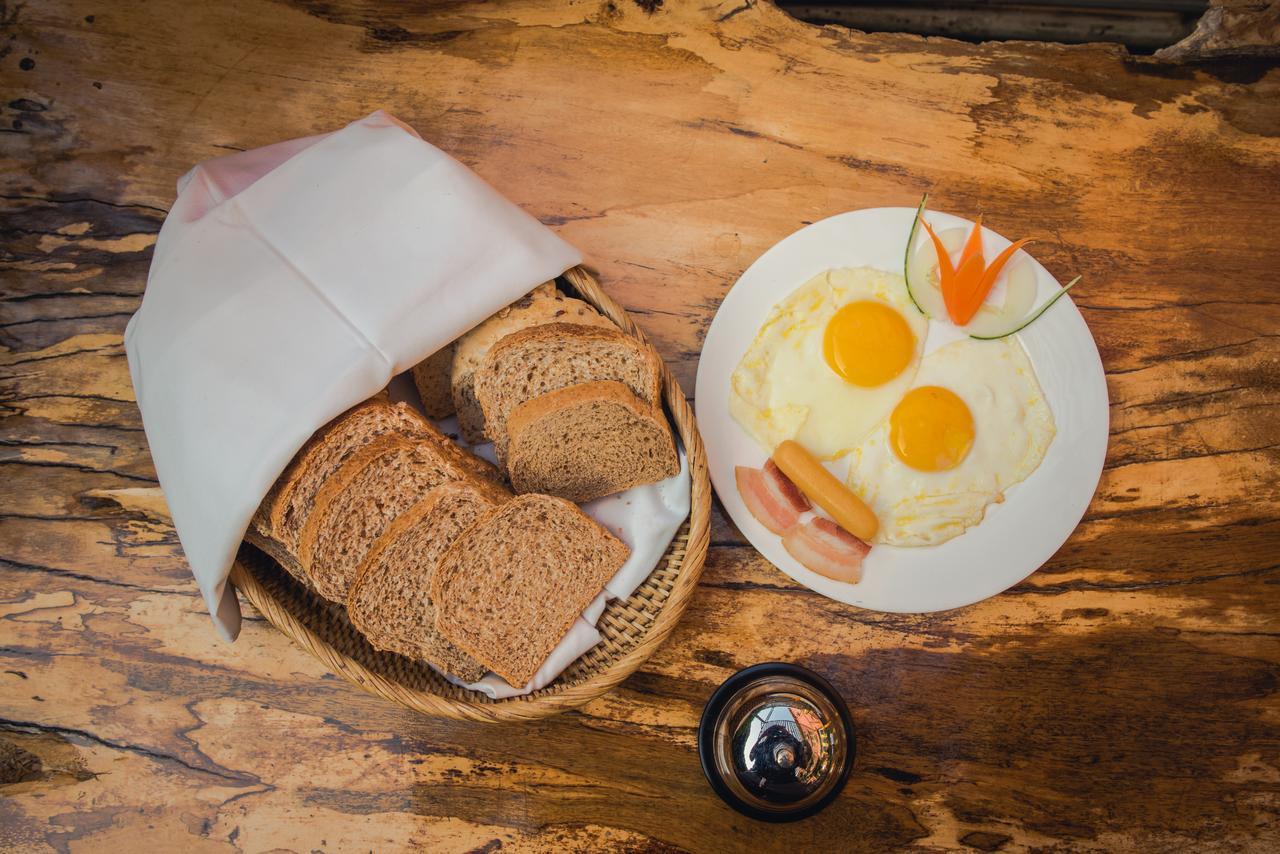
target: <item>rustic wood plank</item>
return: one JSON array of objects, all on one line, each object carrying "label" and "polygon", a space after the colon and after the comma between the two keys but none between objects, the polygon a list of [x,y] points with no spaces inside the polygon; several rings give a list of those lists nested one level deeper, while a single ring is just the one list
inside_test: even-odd
[{"label": "rustic wood plank", "polygon": [[[651,4],[606,0],[558,5],[523,2],[414,8],[373,3],[95,4],[62,1],[0,8],[0,499],[0,734],[42,759],[40,778],[0,787],[0,848],[22,850],[514,849],[523,850],[949,849],[1270,850],[1280,844],[1280,562],[1280,303],[1274,289],[1280,210],[1280,70],[1242,66],[1168,67],[1103,46],[980,45],[805,26],[765,3]],[[702,337],[724,293],[755,256],[801,225],[850,208],[915,202],[926,188],[939,209],[979,211],[1002,233],[1044,236],[1040,254],[1054,272],[1086,276],[1076,298],[1103,352],[1112,403],[1112,440],[1101,488],[1079,530],[1043,569],[1005,595],[952,613],[918,616],[872,614],[820,598],[774,570],[717,511],[705,580],[677,632],[633,679],[580,711],[533,725],[496,728],[421,719],[351,689],[251,614],[236,645],[215,641],[158,493],[119,338],[144,289],[150,251],[181,174],[198,160],[340,125],[380,106],[394,111],[582,249],[612,294],[640,319],[691,394]],[[809,664],[830,677],[850,701],[860,734],[858,766],[846,792],[829,811],[796,826],[765,828],[730,813],[703,783],[692,748],[696,718],[713,687],[736,668],[774,657]]]}]

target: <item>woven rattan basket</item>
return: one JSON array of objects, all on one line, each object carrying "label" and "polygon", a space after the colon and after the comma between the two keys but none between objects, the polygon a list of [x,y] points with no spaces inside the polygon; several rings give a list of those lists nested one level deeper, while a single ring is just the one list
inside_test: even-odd
[{"label": "woven rattan basket", "polygon": [[[603,639],[546,688],[525,696],[500,701],[454,686],[425,664],[374,649],[349,622],[344,609],[309,592],[271,559],[253,549],[243,550],[230,575],[234,586],[268,621],[337,674],[369,692],[428,715],[492,722],[538,719],[580,705],[614,688],[638,668],[673,630],[697,584],[708,549],[711,496],[705,451],[683,391],[664,364],[662,368],[665,408],[686,450],[691,478],[691,513],[648,579],[626,601],[611,600],[598,624]],[[622,308],[604,293],[595,279],[580,266],[565,273],[562,280],[628,334],[649,343]]]}]

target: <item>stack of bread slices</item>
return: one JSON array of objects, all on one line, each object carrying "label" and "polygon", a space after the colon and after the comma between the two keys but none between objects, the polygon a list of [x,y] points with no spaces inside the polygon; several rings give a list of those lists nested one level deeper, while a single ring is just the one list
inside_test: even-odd
[{"label": "stack of bread slices", "polygon": [[517,688],[528,683],[576,619],[626,561],[630,550],[575,504],[675,475],[680,467],[669,425],[660,408],[661,382],[657,356],[583,302],[563,296],[548,282],[414,368],[414,375],[426,412],[435,419],[457,414],[460,432],[469,443],[493,442],[498,467],[461,448],[408,404],[392,404],[385,394],[354,407],[322,428],[298,453],[263,502],[245,537],[318,595],[346,606],[350,620],[375,647],[426,662],[469,683],[492,671]]},{"label": "stack of bread slices", "polygon": [[428,414],[435,419],[456,414],[463,439],[471,445],[492,441],[498,462],[517,493],[540,492],[582,502],[675,475],[680,467],[669,425],[661,410],[662,379],[658,357],[648,346],[625,334],[586,302],[561,295],[550,281],[470,331],[451,346],[415,367],[413,375]]}]

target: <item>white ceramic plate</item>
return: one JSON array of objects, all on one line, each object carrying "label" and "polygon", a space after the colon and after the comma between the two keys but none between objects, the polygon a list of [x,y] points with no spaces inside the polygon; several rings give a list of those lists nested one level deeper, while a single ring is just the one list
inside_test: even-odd
[{"label": "white ceramic plate", "polygon": [[[926,612],[950,609],[977,602],[1013,586],[1039,568],[1065,542],[1082,517],[1097,487],[1104,461],[1109,431],[1108,397],[1102,363],[1088,327],[1068,295],[1020,335],[1056,421],[1056,435],[1041,465],[1027,480],[1007,490],[1005,503],[989,506],[984,522],[942,545],[912,548],[875,545],[864,563],[862,580],[855,585],[834,581],[805,569],[786,552],[779,539],[751,516],[736,490],[735,465],[763,466],[767,455],[732,418],[728,408],[731,375],[775,303],[813,276],[829,268],[867,266],[900,274],[914,208],[875,208],[841,214],[807,226],[773,246],[742,275],[719,308],[705,341],[698,370],[695,401],[698,423],[706,443],[712,483],[733,522],[765,557],[796,581],[834,600],[882,612]],[[1039,284],[1038,304],[1061,286],[1043,266],[1033,261]],[[926,216],[935,229],[973,225],[969,220],[930,211]],[[988,259],[1008,245],[1008,240],[984,228],[984,242]],[[931,322],[926,353],[944,341],[947,326]],[[831,468],[842,476],[847,465],[839,460]]]}]

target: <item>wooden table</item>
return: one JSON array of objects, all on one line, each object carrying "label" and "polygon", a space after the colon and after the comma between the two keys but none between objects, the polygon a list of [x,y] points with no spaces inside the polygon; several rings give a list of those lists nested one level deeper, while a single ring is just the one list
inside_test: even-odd
[{"label": "wooden table", "polygon": [[[34,779],[0,788],[0,849],[230,851],[443,849],[675,851],[944,849],[1275,850],[1280,844],[1280,450],[1280,273],[1280,71],[1236,66],[1164,67],[1105,46],[981,45],[808,26],[761,2],[576,3],[402,4],[321,2],[167,3],[50,2],[0,5],[0,230],[0,407],[0,734],[42,761]],[[955,612],[916,617],[869,613],[819,598],[773,569],[718,515],[703,584],[674,637],[620,690],[558,720],[499,728],[422,719],[349,688],[251,613],[237,644],[217,642],[162,507],[126,368],[120,334],[143,293],[151,248],[181,173],[201,159],[337,127],[382,106],[393,111],[576,245],[657,343],[691,395],[702,335],[734,278],[771,244],[808,222],[858,207],[913,204],[928,189],[938,209],[978,213],[1003,234],[1041,236],[1038,254],[1058,276],[1085,275],[1077,297],[1107,365],[1113,424],[1107,470],[1085,521],[1049,564],[1007,594]],[[769,658],[802,662],[831,677],[852,706],[860,736],[858,765],[844,795],[821,816],[790,826],[756,825],[725,808],[703,782],[693,747],[695,722],[711,690],[734,669]]]}]

